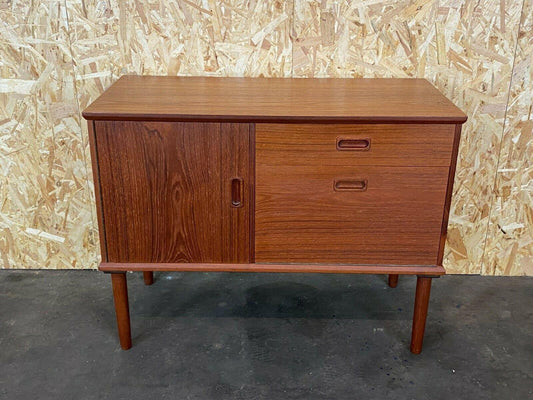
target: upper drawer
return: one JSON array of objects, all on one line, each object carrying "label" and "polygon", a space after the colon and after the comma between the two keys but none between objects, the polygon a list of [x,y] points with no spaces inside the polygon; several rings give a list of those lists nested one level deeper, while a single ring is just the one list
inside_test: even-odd
[{"label": "upper drawer", "polygon": [[347,165],[427,166],[449,166],[451,162],[455,125],[447,124],[256,124],[256,145],[261,151],[266,161],[284,159],[289,166],[293,160],[295,164]]}]

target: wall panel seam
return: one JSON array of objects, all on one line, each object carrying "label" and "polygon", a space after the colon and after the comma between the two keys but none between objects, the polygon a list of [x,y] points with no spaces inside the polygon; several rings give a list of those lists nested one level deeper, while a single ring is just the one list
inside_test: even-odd
[{"label": "wall panel seam", "polygon": [[508,116],[509,104],[514,77],[514,71],[516,64],[516,59],[519,40],[519,36],[522,26],[523,20],[522,16],[524,8],[524,4],[526,0],[522,0],[522,4],[519,15],[520,15],[516,33],[516,39],[513,56],[513,64],[511,70],[504,114],[497,160],[495,166],[495,171],[491,190],[488,215],[485,233],[485,237],[483,243],[483,249],[481,257],[480,274],[483,275],[495,275],[495,271],[494,267],[488,274],[485,264],[488,238],[490,231],[490,227],[494,205],[497,197],[495,192],[497,188],[498,177],[498,173],[503,145],[504,136],[508,120]]}]

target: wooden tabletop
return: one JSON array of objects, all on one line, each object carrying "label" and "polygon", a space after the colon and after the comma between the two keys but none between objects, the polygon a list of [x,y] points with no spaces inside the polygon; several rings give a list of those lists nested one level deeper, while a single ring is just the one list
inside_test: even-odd
[{"label": "wooden tabletop", "polygon": [[467,119],[466,115],[427,81],[422,79],[330,79],[235,78],[147,76],[123,76],[83,111],[85,119],[131,120],[266,122],[384,122],[463,123]]}]

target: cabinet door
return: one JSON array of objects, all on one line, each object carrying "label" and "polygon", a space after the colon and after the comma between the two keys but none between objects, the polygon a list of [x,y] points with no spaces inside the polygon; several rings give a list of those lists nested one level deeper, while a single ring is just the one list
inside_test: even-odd
[{"label": "cabinet door", "polygon": [[107,260],[111,262],[204,263],[226,262],[249,263],[250,251],[249,229],[250,223],[250,160],[249,155],[250,129],[248,124],[116,121],[95,121],[96,152],[104,227],[101,237],[106,243]]}]

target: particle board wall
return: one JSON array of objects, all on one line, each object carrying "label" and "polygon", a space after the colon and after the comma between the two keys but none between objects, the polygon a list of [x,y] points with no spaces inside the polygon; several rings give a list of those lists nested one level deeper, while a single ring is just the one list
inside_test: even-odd
[{"label": "particle board wall", "polygon": [[74,74],[66,11],[60,2],[33,2],[0,0],[0,265],[4,268],[92,268],[96,266],[96,229],[85,152],[86,144],[80,128],[81,123],[77,95],[77,84]]},{"label": "particle board wall", "polygon": [[445,261],[449,273],[533,274],[532,125],[531,109],[532,87],[531,55],[533,47],[531,13],[533,0],[395,0],[335,1],[289,0],[227,0],[52,0],[36,2],[0,0],[0,265],[4,268],[95,268],[99,255],[86,127],[79,112],[122,74],[312,77],[425,77],[469,115],[461,144]]},{"label": "particle board wall", "polygon": [[526,0],[523,6],[513,71],[511,78],[510,90],[503,137],[496,176],[496,183],[493,200],[491,205],[490,222],[485,251],[486,255],[482,273],[487,274],[509,275],[522,274],[533,275],[533,117],[532,113],[533,97],[533,0]]}]

